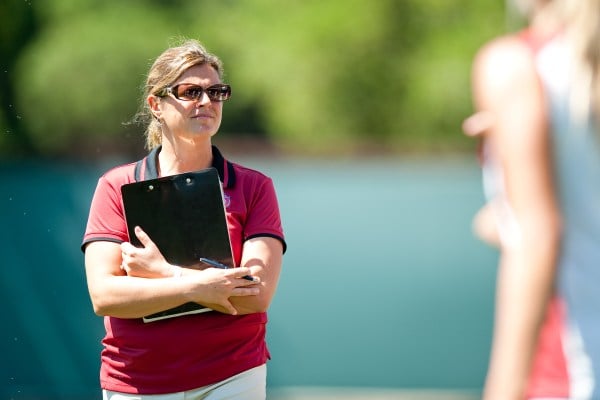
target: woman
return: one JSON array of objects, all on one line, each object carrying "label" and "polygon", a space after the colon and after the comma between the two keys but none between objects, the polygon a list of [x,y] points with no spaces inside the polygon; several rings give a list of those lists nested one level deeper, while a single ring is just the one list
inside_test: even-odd
[{"label": "woman", "polygon": [[[114,168],[100,178],[93,199],[83,245],[89,293],[96,313],[105,317],[106,335],[103,340],[100,376],[104,399],[144,399],[146,395],[164,395],[185,392],[185,398],[265,399],[266,361],[270,357],[265,342],[266,313],[277,286],[285,244],[273,182],[261,173],[225,160],[217,148],[211,145],[211,139],[220,127],[223,102],[230,97],[230,88],[221,81],[223,72],[220,59],[207,52],[197,41],[189,40],[162,53],[151,66],[146,82],[142,114],[148,116],[147,145],[152,152],[140,162],[142,179],[150,179],[213,167],[218,170],[227,202],[227,222],[236,268],[228,269],[208,268],[197,270],[169,264],[145,232],[137,227],[136,234],[144,247],[138,248],[130,245],[123,213],[120,186],[136,180],[136,162]],[[216,311],[146,323],[141,318],[188,302],[197,302]],[[243,279],[247,275],[254,276],[254,280]]]},{"label": "woman", "polygon": [[484,391],[484,400],[539,399],[599,399],[600,395],[600,141],[598,126],[600,110],[600,0],[521,0],[518,5],[528,12],[530,25],[521,32],[497,38],[481,48],[475,59],[473,69],[473,88],[477,114],[464,125],[470,135],[484,131],[484,178],[491,206],[495,211],[501,254],[497,285],[496,312],[491,358]]}]

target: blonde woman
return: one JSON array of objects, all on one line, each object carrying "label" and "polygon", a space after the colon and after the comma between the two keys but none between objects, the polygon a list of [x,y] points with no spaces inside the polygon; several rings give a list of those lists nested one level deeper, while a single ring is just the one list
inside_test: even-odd
[{"label": "blonde woman", "polygon": [[514,4],[528,16],[529,25],[522,31],[497,38],[483,46],[475,57],[472,75],[476,116],[467,121],[465,128],[470,135],[481,134],[484,141],[484,176],[501,252],[497,281],[495,321],[490,362],[483,395],[484,400],[551,399],[600,399],[600,130],[600,0],[523,0]]},{"label": "blonde woman", "polygon": [[[224,101],[230,98],[231,88],[222,81],[222,62],[196,41],[190,40],[166,50],[156,59],[148,74],[142,104],[147,123],[147,143],[150,153],[143,160],[113,168],[100,178],[93,199],[83,243],[88,288],[95,313],[104,317],[106,330],[101,358],[100,379],[104,400],[145,399],[264,399],[266,395],[266,363],[270,356],[265,340],[268,308],[277,288],[285,244],[275,192],[271,179],[259,172],[228,161],[210,141],[220,127]],[[227,269],[207,268],[199,270],[168,264],[150,237],[139,229],[136,234],[144,247],[138,248],[130,244],[124,217],[120,188],[127,183],[212,167],[218,171],[227,203],[227,222],[236,268]],[[196,302],[209,307],[215,311],[145,323],[141,318],[188,302]],[[254,277],[254,281],[243,279],[248,274]]]}]

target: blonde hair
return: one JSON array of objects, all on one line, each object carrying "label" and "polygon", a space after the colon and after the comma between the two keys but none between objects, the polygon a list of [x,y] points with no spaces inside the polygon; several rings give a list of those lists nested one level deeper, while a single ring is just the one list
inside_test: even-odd
[{"label": "blonde hair", "polygon": [[[577,79],[575,83],[576,87],[573,100],[576,110],[580,112],[591,108],[595,114],[596,120],[600,122],[600,0],[559,0],[562,4],[566,33],[573,44],[574,58],[578,61],[575,75]],[[578,105],[578,99],[583,99],[582,103]]]},{"label": "blonde hair", "polygon": [[150,95],[155,95],[175,82],[185,71],[194,66],[207,64],[213,67],[217,71],[219,78],[223,78],[223,68],[221,60],[216,56],[208,52],[203,45],[196,40],[190,39],[180,39],[181,44],[169,48],[159,55],[150,68],[146,80],[142,96],[138,113],[136,114],[135,121],[146,125],[145,135],[146,137],[146,148],[150,150],[162,144],[162,131],[160,122],[152,113],[146,99]]},{"label": "blonde hair", "polygon": [[594,112],[597,121],[600,121],[600,0],[510,0],[513,6],[522,12],[530,19],[534,18],[541,19],[555,26],[560,26],[564,31],[567,39],[572,45],[573,57],[575,61],[574,88],[571,100],[571,106],[576,116],[587,118],[590,111]]}]

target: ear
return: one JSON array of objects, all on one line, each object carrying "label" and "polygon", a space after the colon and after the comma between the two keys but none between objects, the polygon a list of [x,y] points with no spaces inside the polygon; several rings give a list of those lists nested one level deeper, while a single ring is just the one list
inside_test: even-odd
[{"label": "ear", "polygon": [[161,114],[160,99],[159,97],[153,95],[149,95],[147,98],[147,102],[152,113],[155,118],[160,119]]}]

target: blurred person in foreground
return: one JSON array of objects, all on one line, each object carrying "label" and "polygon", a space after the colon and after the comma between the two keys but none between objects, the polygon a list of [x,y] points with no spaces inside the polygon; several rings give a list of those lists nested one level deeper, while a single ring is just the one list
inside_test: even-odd
[{"label": "blurred person in foreground", "polygon": [[524,30],[492,40],[479,50],[473,65],[473,89],[476,112],[463,126],[467,134],[482,137],[484,188],[489,201],[475,219],[475,229],[485,241],[499,246],[500,256],[497,284],[495,320],[491,356],[483,396],[484,400],[542,399],[600,399],[600,129],[600,0],[523,0],[515,4],[527,12],[529,24]]},{"label": "blurred person in foreground", "polygon": [[[222,82],[222,62],[195,40],[187,40],[178,46],[167,49],[156,59],[147,76],[141,111],[147,124],[147,146],[151,152],[141,161],[143,180],[213,167],[218,170],[226,201],[227,222],[236,268],[226,269],[208,268],[196,270],[169,264],[148,236],[138,228],[136,234],[144,247],[138,248],[129,243],[119,187],[135,180],[135,163],[119,166],[107,172],[100,178],[93,198],[83,244],[88,286],[95,313],[104,316],[106,332],[103,342],[100,377],[104,399],[239,399],[264,399],[266,395],[266,362],[270,356],[265,341],[267,310],[277,287],[285,244],[276,196],[271,179],[258,172],[228,161],[211,142],[221,123],[223,102],[229,98],[232,89]],[[144,323],[142,317],[192,301],[210,307],[215,311]],[[244,275],[252,275],[256,281],[243,279]]]}]

